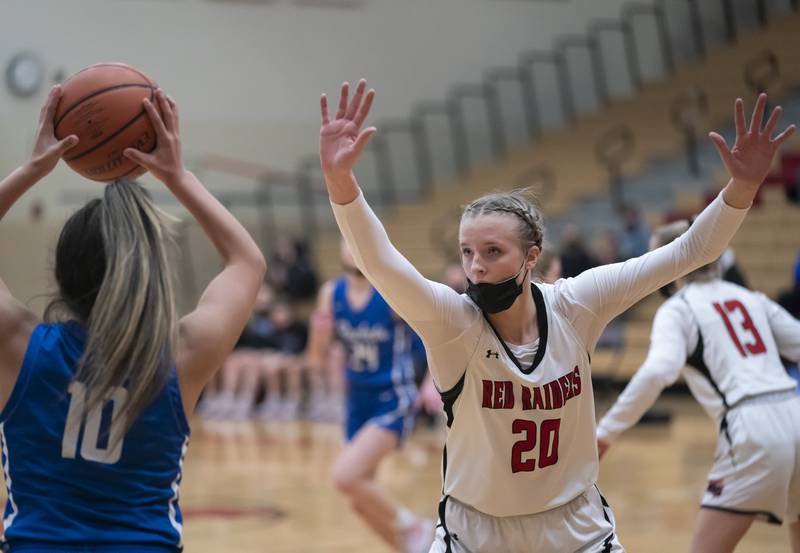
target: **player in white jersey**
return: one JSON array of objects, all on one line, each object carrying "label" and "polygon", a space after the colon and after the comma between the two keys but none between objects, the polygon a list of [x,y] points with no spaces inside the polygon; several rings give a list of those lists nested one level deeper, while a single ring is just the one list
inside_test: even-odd
[{"label": "player in white jersey", "polygon": [[530,283],[528,276],[539,258],[543,232],[541,215],[521,194],[501,193],[481,197],[465,208],[459,235],[462,263],[470,283],[465,296],[423,277],[396,249],[362,195],[352,171],[374,128],[361,129],[374,97],[361,80],[350,103],[348,83],[343,84],[337,115],[329,119],[326,96],[321,97],[320,159],[336,220],[360,270],[423,339],[433,379],[444,398],[449,427],[443,459],[443,498],[439,507],[440,523],[431,552],[593,552],[622,550],[615,536],[613,516],[595,486],[598,469],[593,396],[591,389],[590,356],[606,323],[640,299],[674,279],[718,258],[741,223],[768,169],[777,147],[794,131],[790,128],[773,140],[778,108],[761,131],[766,96],[758,98],[750,132],[745,130],[742,100],[736,102],[737,142],[731,151],[720,135],[711,135],[732,177],[722,194],[698,217],[690,232],[667,246],[620,264],[599,267],[552,285]]},{"label": "player in white jersey", "polygon": [[[660,307],[654,319],[648,356],[615,404],[597,426],[598,446],[601,456],[619,435],[634,424],[655,401],[662,390],[683,375],[692,393],[719,428],[718,446],[696,524],[691,552],[731,552],[756,518],[779,524],[784,520],[788,521],[793,551],[800,553],[800,399],[795,392],[797,383],[785,372],[781,357],[794,361],[800,360],[800,322],[764,295],[720,279],[720,268],[716,262],[691,273],[677,283],[681,288]],[[673,240],[688,228],[685,222],[665,226],[654,235],[653,246],[660,246]]]}]

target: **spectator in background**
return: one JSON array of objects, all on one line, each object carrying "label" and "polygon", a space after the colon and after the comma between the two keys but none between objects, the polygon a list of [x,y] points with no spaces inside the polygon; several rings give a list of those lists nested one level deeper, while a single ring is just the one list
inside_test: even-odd
[{"label": "spectator in background", "polygon": [[797,204],[800,203],[800,152],[786,152],[780,158],[780,166],[779,170],[768,175],[765,180],[765,184],[776,184],[784,186],[786,198],[789,202]]},{"label": "spectator in background", "polygon": [[621,260],[618,239],[618,233],[608,229],[596,235],[591,245],[594,258],[598,265],[602,265],[615,263]]},{"label": "spectator in background", "polygon": [[551,284],[557,281],[562,275],[562,264],[558,251],[545,245],[533,270],[533,279],[545,283]]},{"label": "spectator in background", "polygon": [[719,260],[720,268],[722,272],[722,279],[729,282],[736,284],[743,287],[748,287],[745,276],[739,267],[736,261],[736,257],[733,248],[728,247],[723,253]]},{"label": "spectator in background", "polygon": [[259,376],[262,350],[271,344],[270,337],[273,331],[273,324],[270,318],[270,314],[274,298],[273,289],[266,284],[262,284],[257,296],[252,315],[233,351],[226,360],[221,371],[221,385],[207,387],[198,406],[198,411],[203,418],[226,420],[246,420],[250,415],[255,402]]},{"label": "spectator in background", "polygon": [[275,250],[270,260],[270,274],[271,282],[278,292],[286,295],[291,302],[295,302],[312,299],[316,295],[318,279],[309,255],[306,243],[301,240],[293,240],[287,237],[277,239]]},{"label": "spectator in background", "polygon": [[579,229],[575,224],[567,224],[562,231],[561,260],[563,277],[566,278],[577,276],[586,270],[594,267],[598,265],[597,261],[588,251],[585,245]]},{"label": "spectator in background", "polygon": [[624,261],[631,258],[641,256],[648,251],[650,231],[637,208],[631,205],[626,205],[621,208],[622,224],[622,228],[619,233],[618,238],[620,260]]},{"label": "spectator in background", "polygon": [[452,263],[447,266],[443,272],[442,277],[442,283],[445,284],[460,294],[464,293],[467,286],[466,277],[460,263]]},{"label": "spectator in background", "polygon": [[[261,353],[259,366],[261,375],[265,377],[267,388],[266,396],[258,411],[259,418],[265,421],[274,420],[292,420],[297,418],[300,406],[302,373],[304,364],[302,355],[308,341],[308,325],[294,319],[290,305],[283,301],[278,301],[273,304],[270,316],[272,331],[267,338],[268,346]],[[280,394],[284,387],[284,393]]]}]

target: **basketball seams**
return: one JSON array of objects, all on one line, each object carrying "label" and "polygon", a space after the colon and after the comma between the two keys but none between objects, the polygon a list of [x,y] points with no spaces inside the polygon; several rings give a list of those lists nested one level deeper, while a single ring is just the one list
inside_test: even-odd
[{"label": "basketball seams", "polygon": [[123,84],[114,85],[92,92],[92,93],[81,98],[72,104],[55,122],[54,131],[57,133],[59,126],[70,113],[84,102],[88,100],[112,91],[127,88],[149,88],[151,91],[151,101],[153,98],[154,87],[147,84],[135,83],[127,83]]},{"label": "basketball seams", "polygon": [[75,156],[64,159],[68,163],[79,159],[95,151],[112,140],[139,120],[143,116],[147,113],[143,110],[123,125],[115,132],[87,150],[75,155]]},{"label": "basketball seams", "polygon": [[[91,180],[108,181],[131,175],[137,175],[142,168],[136,164],[119,157],[123,148],[127,146],[139,147],[146,151],[147,142],[153,143],[152,152],[156,138],[149,135],[153,130],[141,100],[147,98],[154,102],[157,84],[144,73],[124,63],[111,62],[95,64],[77,72],[63,82],[65,92],[69,91],[62,100],[61,105],[64,109],[59,111],[54,126],[57,136],[76,133],[89,139],[84,150],[64,159],[78,173]],[[100,110],[99,116],[108,122],[98,121],[99,127],[92,126],[96,110]]]}]

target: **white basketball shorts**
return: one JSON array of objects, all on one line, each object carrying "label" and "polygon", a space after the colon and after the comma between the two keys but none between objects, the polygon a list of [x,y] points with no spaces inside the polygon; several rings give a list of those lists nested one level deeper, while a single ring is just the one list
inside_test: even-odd
[{"label": "white basketball shorts", "polygon": [[568,503],[548,511],[529,515],[505,517],[495,517],[481,512],[450,497],[445,497],[440,505],[439,518],[434,542],[428,553],[573,553],[619,553],[625,551],[616,538],[614,515],[595,485]]},{"label": "white basketball shorts", "polygon": [[800,520],[800,398],[793,392],[769,394],[746,400],[726,413],[727,434],[724,427],[720,433],[714,464],[708,476],[708,485],[702,501],[702,507],[742,514],[755,515],[758,519],[777,524],[786,520],[791,523]]}]

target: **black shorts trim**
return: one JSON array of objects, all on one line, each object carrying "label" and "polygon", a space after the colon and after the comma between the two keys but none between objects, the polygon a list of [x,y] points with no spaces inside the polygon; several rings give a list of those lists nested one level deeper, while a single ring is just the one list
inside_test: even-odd
[{"label": "black shorts trim", "polygon": [[450,496],[445,494],[441,500],[438,508],[440,525],[444,532],[445,553],[452,553],[452,549],[451,542],[452,538],[450,534],[445,520],[446,506],[447,501]]},{"label": "black shorts trim", "polygon": [[745,516],[754,516],[770,524],[780,525],[784,522],[778,517],[771,512],[763,511],[744,510],[725,507],[712,505],[701,504],[701,509],[710,509]]}]

